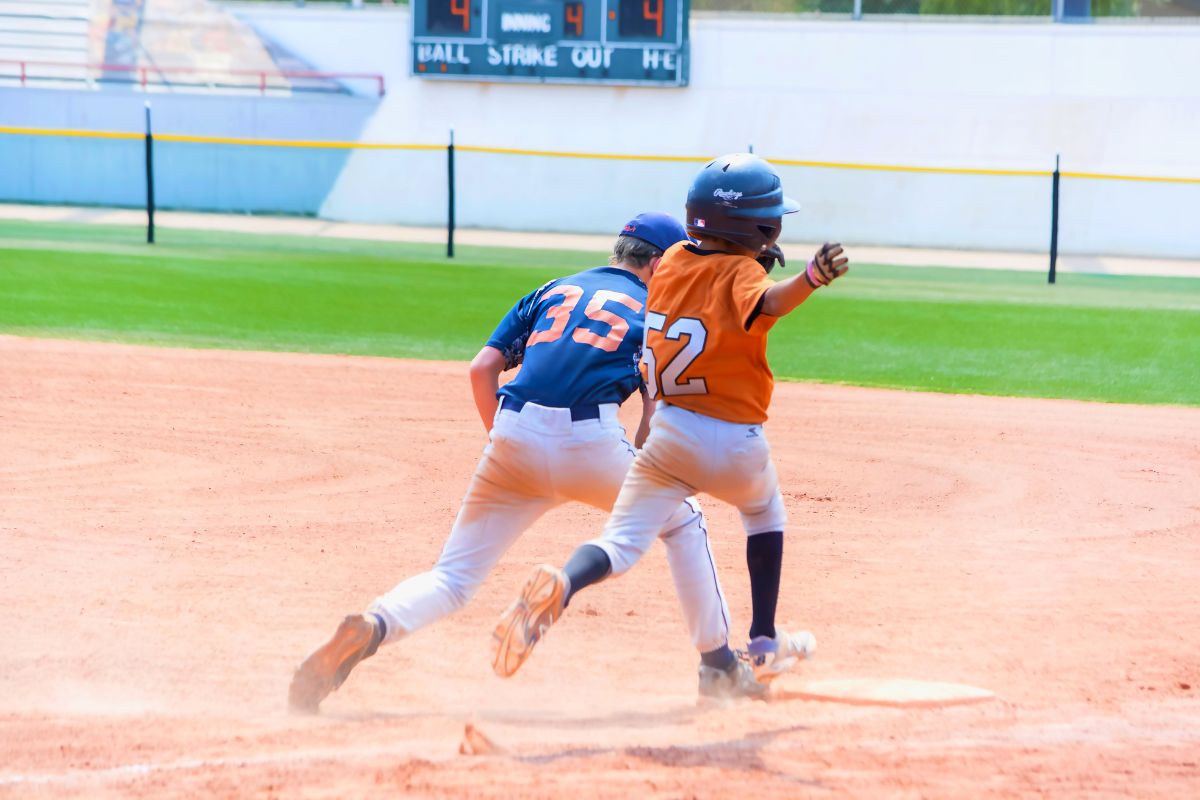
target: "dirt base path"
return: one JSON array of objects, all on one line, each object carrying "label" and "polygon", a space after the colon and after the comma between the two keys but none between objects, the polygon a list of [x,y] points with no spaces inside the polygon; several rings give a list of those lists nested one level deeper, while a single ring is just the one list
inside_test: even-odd
[{"label": "dirt base path", "polygon": [[[486,642],[491,623],[536,561],[560,561],[602,522],[597,513],[569,506],[547,516],[520,541],[466,611],[368,660],[316,718],[289,717],[283,709],[291,668],[348,613],[434,560],[484,440],[468,396],[464,364],[362,358],[172,350],[0,337],[0,603],[0,796],[159,797],[179,796],[782,797],[1196,796],[1200,791],[1200,591],[1200,410],[922,394],[795,384],[780,385],[769,427],[791,514],[780,619],[815,630],[822,648],[800,675],[781,678],[774,702],[697,708],[694,665],[660,549],[631,574],[582,595],[517,678],[504,682],[489,673]],[[802,680],[871,677],[954,681],[994,690],[995,702],[934,711],[844,706],[796,699]],[[749,617],[742,536],[729,509],[709,501],[713,545],[739,630]],[[482,756],[458,753],[468,722],[502,749]]]}]

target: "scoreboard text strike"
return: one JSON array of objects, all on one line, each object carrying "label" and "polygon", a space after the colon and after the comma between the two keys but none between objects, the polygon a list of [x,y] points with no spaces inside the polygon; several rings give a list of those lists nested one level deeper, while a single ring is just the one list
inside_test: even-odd
[{"label": "scoreboard text strike", "polygon": [[411,0],[413,27],[413,75],[430,78],[487,81],[569,82],[682,86],[688,82],[688,13],[690,0]]}]

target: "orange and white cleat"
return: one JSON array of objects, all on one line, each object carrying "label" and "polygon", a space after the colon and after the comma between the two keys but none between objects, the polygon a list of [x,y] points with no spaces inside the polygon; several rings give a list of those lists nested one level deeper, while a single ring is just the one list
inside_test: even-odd
[{"label": "orange and white cleat", "polygon": [[381,633],[377,624],[368,615],[357,614],[348,616],[343,620],[330,640],[311,654],[294,673],[289,690],[289,707],[292,712],[313,714],[318,711],[320,703],[343,683],[356,665],[376,652],[381,640]]},{"label": "orange and white cleat", "polygon": [[568,584],[568,579],[563,571],[548,565],[539,565],[522,589],[521,595],[501,616],[492,634],[492,664],[494,672],[501,677],[512,677],[528,658],[533,648],[551,626],[560,616],[564,608]]}]

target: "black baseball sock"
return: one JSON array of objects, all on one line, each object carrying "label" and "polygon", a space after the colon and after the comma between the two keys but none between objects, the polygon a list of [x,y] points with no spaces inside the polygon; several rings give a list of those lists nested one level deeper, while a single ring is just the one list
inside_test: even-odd
[{"label": "black baseball sock", "polygon": [[701,662],[706,666],[719,669],[728,672],[733,668],[736,662],[736,656],[728,645],[724,645],[719,648],[701,654]]},{"label": "black baseball sock", "polygon": [[573,553],[564,568],[570,583],[569,591],[565,601],[564,606],[569,603],[573,595],[587,586],[605,579],[611,573],[612,567],[610,559],[604,550],[594,545],[584,544]]},{"label": "black baseball sock", "polygon": [[372,612],[367,615],[367,617],[373,620],[376,626],[380,641],[386,639],[388,631],[386,622],[381,615]]},{"label": "black baseball sock", "polygon": [[752,622],[749,635],[751,639],[759,636],[776,637],[775,617],[781,574],[783,547],[783,531],[754,534],[747,538],[746,555],[752,594]]}]

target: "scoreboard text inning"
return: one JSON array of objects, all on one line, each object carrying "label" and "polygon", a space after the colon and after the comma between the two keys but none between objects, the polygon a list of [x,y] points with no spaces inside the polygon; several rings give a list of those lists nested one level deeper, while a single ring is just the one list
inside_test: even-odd
[{"label": "scoreboard text inning", "polygon": [[412,71],[418,77],[483,81],[565,82],[676,86],[688,84],[688,15],[690,0],[411,0],[413,24]]}]

